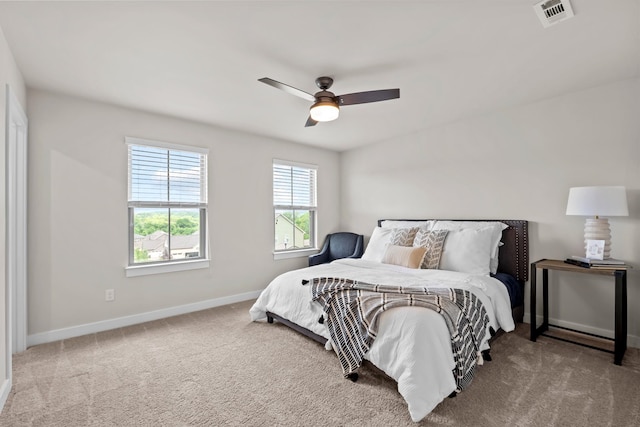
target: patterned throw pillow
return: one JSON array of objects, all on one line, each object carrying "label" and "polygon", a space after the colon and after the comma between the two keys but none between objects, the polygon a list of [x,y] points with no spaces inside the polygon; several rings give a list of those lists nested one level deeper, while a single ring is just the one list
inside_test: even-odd
[{"label": "patterned throw pillow", "polygon": [[390,240],[389,244],[397,246],[417,246],[413,245],[414,239],[419,229],[421,228],[417,227],[412,228],[395,228]]},{"label": "patterned throw pillow", "polygon": [[417,232],[413,241],[413,247],[421,246],[426,248],[426,253],[420,268],[425,269],[438,269],[443,250],[444,243],[449,230],[436,230],[428,231],[420,228]]}]

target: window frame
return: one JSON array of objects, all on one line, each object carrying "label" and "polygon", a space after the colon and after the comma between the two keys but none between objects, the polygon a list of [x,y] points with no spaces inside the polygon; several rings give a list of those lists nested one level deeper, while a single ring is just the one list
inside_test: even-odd
[{"label": "window frame", "polygon": [[[313,164],[305,163],[274,158],[272,161],[272,194],[273,216],[273,234],[274,242],[272,247],[274,259],[284,259],[307,256],[311,254],[316,253],[318,249],[317,245],[318,201],[318,192],[317,188],[318,180],[318,166]],[[274,174],[274,170],[276,166],[282,166],[299,168],[313,171],[313,203],[309,205],[280,204],[276,204]],[[276,231],[275,220],[278,211],[284,211],[282,210],[295,211],[305,210],[309,212],[309,237],[310,247],[288,249],[276,249],[275,244]]]},{"label": "window frame", "polygon": [[[152,140],[130,137],[125,137],[125,143],[127,147],[127,185],[128,233],[128,261],[126,269],[127,277],[174,271],[178,271],[209,267],[208,229],[207,225],[208,211],[208,149],[204,148]],[[146,147],[170,151],[181,151],[202,156],[200,160],[204,172],[201,172],[200,184],[200,202],[194,202],[150,201],[132,200],[131,146]],[[197,209],[199,213],[199,244],[200,256],[181,259],[175,259],[159,260],[140,263],[135,263],[135,234],[134,213],[135,209],[143,209],[150,208],[167,209],[168,225],[169,252],[171,252],[171,233],[170,229],[172,209]],[[168,173],[170,165],[166,166]]]}]

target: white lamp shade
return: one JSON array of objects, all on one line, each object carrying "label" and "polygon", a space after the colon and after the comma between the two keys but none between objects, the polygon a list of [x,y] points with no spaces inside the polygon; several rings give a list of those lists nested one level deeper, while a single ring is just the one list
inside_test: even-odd
[{"label": "white lamp shade", "polygon": [[574,187],[570,188],[566,212],[566,215],[595,216],[596,217],[602,216],[606,217],[615,216],[629,216],[626,193],[626,188],[623,186],[594,186],[592,187]]},{"label": "white lamp shade", "polygon": [[[592,187],[574,187],[570,189],[567,205],[566,214],[571,215],[589,216],[596,217],[586,219],[584,232],[585,248],[590,240],[604,240],[604,245],[603,258],[606,259],[610,257],[611,245],[611,234],[608,219],[599,217],[620,216],[628,216],[628,208],[626,194],[626,190],[624,186],[596,186]],[[588,252],[585,257],[589,257]]]}]

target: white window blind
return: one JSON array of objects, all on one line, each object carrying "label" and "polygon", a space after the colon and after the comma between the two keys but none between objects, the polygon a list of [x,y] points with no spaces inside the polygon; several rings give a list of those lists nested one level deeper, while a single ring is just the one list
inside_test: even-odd
[{"label": "white window blind", "polygon": [[207,177],[206,154],[140,145],[129,144],[129,201],[138,206],[150,205],[159,206],[202,206],[207,204]]},{"label": "white window blind", "polygon": [[274,163],[273,168],[274,205],[284,207],[316,207],[316,170],[308,168],[278,164]]}]

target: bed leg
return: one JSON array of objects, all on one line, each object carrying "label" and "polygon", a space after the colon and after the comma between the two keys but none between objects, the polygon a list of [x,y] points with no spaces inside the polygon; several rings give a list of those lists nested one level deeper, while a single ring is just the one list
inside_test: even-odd
[{"label": "bed leg", "polygon": [[488,361],[492,361],[492,358],[490,354],[490,350],[485,350],[481,352],[483,353],[482,354],[483,360]]},{"label": "bed leg", "polygon": [[271,324],[274,322],[274,318],[268,315],[267,316],[267,322]]},{"label": "bed leg", "polygon": [[346,378],[352,381],[352,382],[356,382],[358,379],[358,373],[354,372],[347,375]]}]

